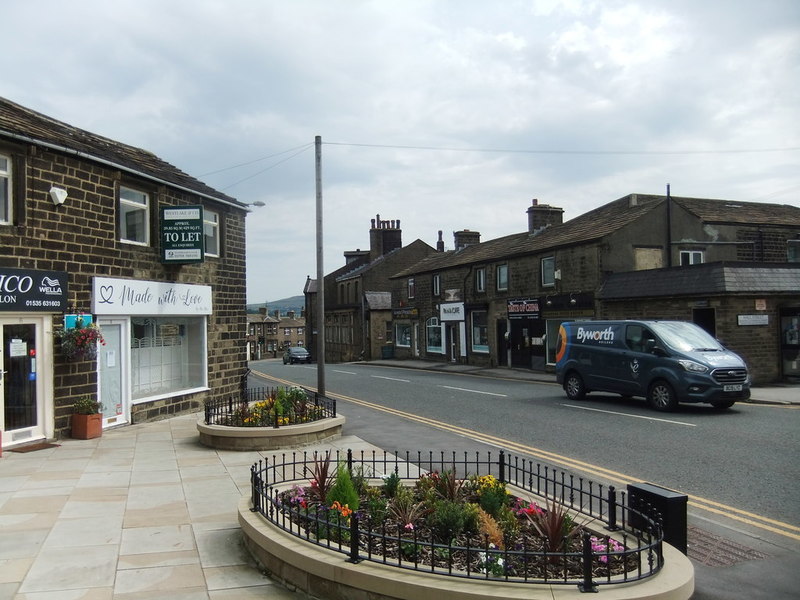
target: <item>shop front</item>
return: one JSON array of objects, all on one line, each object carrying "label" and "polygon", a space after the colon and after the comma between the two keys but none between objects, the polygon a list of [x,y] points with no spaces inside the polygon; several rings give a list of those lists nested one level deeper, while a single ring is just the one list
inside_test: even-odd
[{"label": "shop front", "polygon": [[93,281],[92,308],[106,343],[98,352],[98,401],[102,404],[105,426],[132,422],[132,414],[148,404],[208,390],[207,329],[208,315],[212,314],[212,287],[204,285],[96,277]]},{"label": "shop front", "polygon": [[0,268],[0,380],[0,428],[3,448],[54,436],[53,369],[53,314],[63,313],[67,307],[67,274],[63,272]]}]

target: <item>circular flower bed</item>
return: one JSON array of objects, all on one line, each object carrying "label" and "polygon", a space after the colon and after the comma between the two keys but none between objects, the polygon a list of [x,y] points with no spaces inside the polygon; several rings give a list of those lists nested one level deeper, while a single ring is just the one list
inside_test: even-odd
[{"label": "circular flower bed", "polygon": [[578,523],[561,504],[546,501],[541,505],[512,495],[504,484],[491,475],[473,476],[460,480],[452,471],[432,472],[421,475],[412,486],[404,486],[396,473],[384,478],[379,485],[370,485],[366,477],[341,466],[333,473],[327,457],[316,461],[307,486],[296,485],[280,493],[276,504],[285,508],[295,526],[307,536],[339,546],[350,546],[352,541],[351,519],[358,515],[359,531],[381,531],[380,535],[361,536],[358,543],[362,551],[390,563],[410,562],[423,571],[426,566],[500,578],[510,577],[539,579],[574,578],[584,576],[581,557],[587,539],[591,546],[593,578],[605,578],[638,568],[639,553],[626,552],[625,535],[622,541],[589,531],[586,523]]}]

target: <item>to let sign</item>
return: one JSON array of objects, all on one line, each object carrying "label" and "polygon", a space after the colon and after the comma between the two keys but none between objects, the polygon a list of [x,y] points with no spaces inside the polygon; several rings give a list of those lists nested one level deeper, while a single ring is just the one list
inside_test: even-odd
[{"label": "to let sign", "polygon": [[202,262],[204,258],[204,249],[203,206],[162,207],[160,213],[160,236],[162,252],[161,259],[163,263],[185,263]]}]

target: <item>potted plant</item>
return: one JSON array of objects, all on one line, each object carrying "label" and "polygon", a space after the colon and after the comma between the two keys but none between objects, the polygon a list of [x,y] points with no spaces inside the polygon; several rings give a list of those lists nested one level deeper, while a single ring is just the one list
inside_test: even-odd
[{"label": "potted plant", "polygon": [[93,322],[84,327],[81,319],[76,327],[65,329],[61,334],[61,350],[68,360],[74,360],[87,359],[92,360],[97,357],[97,348],[98,344],[105,345],[105,341],[99,328]]},{"label": "potted plant", "polygon": [[98,437],[102,434],[102,423],[103,417],[101,411],[101,404],[96,401],[90,396],[84,396],[75,401],[72,418],[72,437],[78,439],[92,439]]}]

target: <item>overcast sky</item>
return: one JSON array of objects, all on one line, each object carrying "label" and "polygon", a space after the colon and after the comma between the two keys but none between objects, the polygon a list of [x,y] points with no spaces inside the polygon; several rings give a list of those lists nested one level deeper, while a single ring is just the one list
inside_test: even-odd
[{"label": "overcast sky", "polygon": [[371,218],[400,219],[404,245],[419,239],[435,247],[439,229],[449,250],[456,229],[478,230],[483,241],[526,230],[530,199],[563,208],[566,220],[630,193],[664,194],[668,183],[673,195],[800,205],[800,3],[796,0],[530,0],[526,1],[298,0],[3,0],[0,95],[72,125],[150,151],[215,188],[245,202],[266,202],[247,217],[248,302],[263,302],[301,294],[307,276],[316,277],[314,137],[322,136],[325,273],[344,265],[344,251],[368,248]]}]

